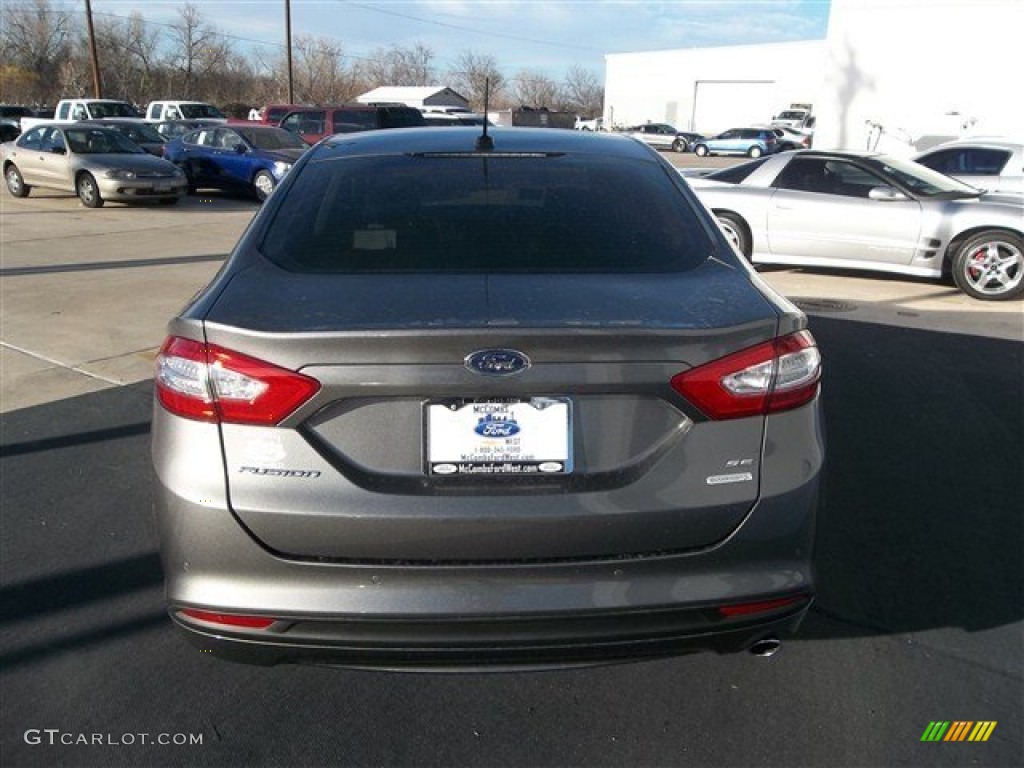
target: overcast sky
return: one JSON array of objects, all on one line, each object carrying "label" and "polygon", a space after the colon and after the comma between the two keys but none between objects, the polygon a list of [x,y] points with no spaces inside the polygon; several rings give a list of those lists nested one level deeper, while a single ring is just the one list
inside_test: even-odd
[{"label": "overcast sky", "polygon": [[[575,63],[603,75],[605,53],[821,39],[827,34],[829,0],[782,0],[740,1],[648,0],[643,2],[606,0],[291,0],[292,35],[307,34],[340,40],[349,56],[364,57],[383,46],[425,44],[435,52],[437,69],[444,71],[463,50],[492,54],[508,77],[522,69],[538,70],[558,79]],[[284,0],[192,0],[203,20],[232,38],[240,51],[259,43],[280,49],[284,41]],[[124,17],[137,10],[154,23],[176,22],[182,0],[92,0],[93,15],[111,14]],[[65,6],[79,10],[85,5],[81,1],[65,0]]]}]

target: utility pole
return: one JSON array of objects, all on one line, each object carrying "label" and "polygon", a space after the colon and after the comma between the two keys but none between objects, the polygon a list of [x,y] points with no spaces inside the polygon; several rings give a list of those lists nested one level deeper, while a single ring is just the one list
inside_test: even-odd
[{"label": "utility pole", "polygon": [[102,98],[102,87],[96,42],[91,7],[91,0],[85,0],[87,26],[91,59],[93,79],[94,98]]},{"label": "utility pole", "polygon": [[287,102],[289,105],[294,104],[293,73],[292,44],[291,23],[290,0],[285,0],[286,22],[287,79],[288,97]]}]

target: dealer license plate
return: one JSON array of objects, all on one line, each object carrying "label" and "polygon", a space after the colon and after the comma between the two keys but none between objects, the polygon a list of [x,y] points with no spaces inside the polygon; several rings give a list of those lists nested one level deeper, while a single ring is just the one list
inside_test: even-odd
[{"label": "dealer license plate", "polygon": [[550,475],[566,474],[572,472],[571,403],[567,398],[540,397],[520,400],[469,401],[459,400],[432,401],[425,404],[426,456],[426,471],[431,476],[475,475]]}]

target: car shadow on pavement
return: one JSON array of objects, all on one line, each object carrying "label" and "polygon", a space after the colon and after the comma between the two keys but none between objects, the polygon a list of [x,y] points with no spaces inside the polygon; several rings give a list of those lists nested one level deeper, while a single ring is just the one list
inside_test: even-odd
[{"label": "car shadow on pavement", "polygon": [[814,317],[810,324],[822,351],[824,365],[823,398],[828,447],[816,548],[818,599],[800,634],[802,638],[911,632],[954,626],[972,632],[1020,621],[1024,604],[1024,513],[1024,401],[1022,397],[1024,345],[1010,341]]},{"label": "car shadow on pavement", "polygon": [[[1022,567],[1024,419],[1021,392],[1024,345],[1012,342],[815,317],[810,324],[825,358],[823,397],[828,444],[816,553],[818,599],[798,638],[807,640],[922,631],[956,626],[970,632],[1012,624],[1022,619],[1024,572]],[[3,414],[2,477],[4,582],[0,593],[3,657],[12,663],[36,662],[52,654],[79,649],[170,623],[163,612],[153,506],[148,427],[152,405],[152,386],[145,382]]]}]

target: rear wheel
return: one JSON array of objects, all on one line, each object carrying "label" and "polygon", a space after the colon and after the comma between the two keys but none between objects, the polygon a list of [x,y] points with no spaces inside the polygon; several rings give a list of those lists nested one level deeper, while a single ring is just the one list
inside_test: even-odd
[{"label": "rear wheel", "polygon": [[8,167],[5,173],[6,184],[11,195],[18,198],[23,198],[28,196],[31,188],[25,184],[18,168],[12,162]]},{"label": "rear wheel", "polygon": [[760,157],[763,153],[762,149],[756,145],[749,148],[747,155],[752,158],[756,158]]},{"label": "rear wheel", "polygon": [[694,153],[698,156],[703,157],[709,155],[708,147],[702,144],[698,144],[694,149]]},{"label": "rear wheel", "polygon": [[679,153],[683,153],[687,150],[687,145],[685,141],[677,138],[673,143],[672,146],[673,151]]},{"label": "rear wheel", "polygon": [[90,173],[84,172],[78,178],[76,184],[76,192],[81,201],[86,207],[93,208],[99,208],[103,206],[104,202],[94,177]]},{"label": "rear wheel", "polygon": [[275,181],[272,175],[264,170],[260,170],[254,178],[253,183],[255,194],[258,200],[262,203],[272,193],[275,186]]},{"label": "rear wheel", "polygon": [[952,270],[954,281],[963,292],[974,298],[984,300],[1010,300],[1024,293],[1024,239],[1012,233],[996,230],[982,232],[963,243],[954,256]]},{"label": "rear wheel", "polygon": [[750,261],[752,251],[749,232],[746,225],[742,218],[734,214],[728,213],[716,213],[716,218],[721,229],[727,238],[746,259]]}]

